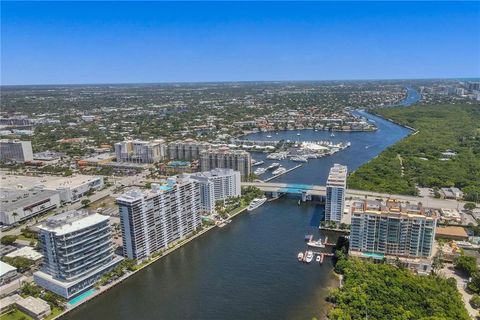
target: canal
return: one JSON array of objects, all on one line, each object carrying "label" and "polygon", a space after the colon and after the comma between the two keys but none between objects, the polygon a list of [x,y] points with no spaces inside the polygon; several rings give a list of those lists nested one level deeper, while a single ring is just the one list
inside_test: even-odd
[{"label": "canal", "polygon": [[[320,234],[317,227],[323,215],[323,206],[308,204],[297,205],[294,199],[281,199],[267,203],[253,212],[241,214],[225,227],[211,231],[141,271],[105,294],[79,307],[64,318],[73,320],[98,319],[142,320],[160,319],[164,320],[195,319],[222,320],[299,319],[324,318],[328,309],[324,299],[328,293],[328,287],[336,284],[330,258],[326,258],[323,265],[297,263],[296,254],[305,248],[304,234],[313,234],[317,238],[329,234]],[[374,121],[379,129],[374,132],[336,132],[334,138],[327,132],[304,130],[297,137],[297,131],[281,131],[273,135],[272,139],[350,141],[352,146],[332,156],[310,161],[302,167],[273,181],[313,184],[324,184],[330,166],[334,163],[346,164],[351,171],[373,158],[385,148],[406,136],[411,131],[383,119],[358,111],[362,115]],[[266,132],[247,136],[257,140],[266,139]],[[297,164],[286,160],[285,167]],[[262,159],[263,154],[256,154],[253,158]],[[336,240],[331,233],[329,239]]]}]

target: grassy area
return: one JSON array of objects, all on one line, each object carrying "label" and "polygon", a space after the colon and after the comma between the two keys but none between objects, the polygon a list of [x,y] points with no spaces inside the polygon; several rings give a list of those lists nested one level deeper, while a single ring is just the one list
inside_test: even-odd
[{"label": "grassy area", "polygon": [[13,309],[1,315],[0,316],[0,320],[29,320],[34,319],[28,315],[17,309]]},{"label": "grassy area", "polygon": [[342,258],[337,263],[336,270],[344,275],[344,279],[342,288],[332,290],[329,299],[335,306],[329,313],[329,320],[359,319],[391,320],[396,319],[417,319],[422,320],[445,319],[470,320],[454,279],[447,279],[432,275],[426,276],[419,276],[409,270],[386,264],[376,264],[363,260]]},{"label": "grassy area", "polygon": [[104,209],[112,208],[116,208],[115,199],[115,198],[108,196],[105,198],[103,198],[97,201],[93,202],[89,204],[89,209],[94,210],[95,210],[98,208],[106,208]]},{"label": "grassy area", "polygon": [[[349,188],[369,190],[386,193],[405,194],[416,194],[415,186],[437,188],[454,186],[460,188],[465,194],[466,201],[480,201],[480,105],[420,105],[406,108],[386,108],[375,110],[379,115],[413,127],[419,131],[388,148],[377,157],[361,167],[349,176],[348,183]],[[458,154],[449,160],[440,160],[445,157],[441,153],[450,150]],[[402,176],[401,163],[403,161],[404,173]]]},{"label": "grassy area", "polygon": [[63,312],[63,310],[59,308],[55,307],[51,309],[52,313],[47,317],[43,319],[45,320],[50,320],[54,318]]}]

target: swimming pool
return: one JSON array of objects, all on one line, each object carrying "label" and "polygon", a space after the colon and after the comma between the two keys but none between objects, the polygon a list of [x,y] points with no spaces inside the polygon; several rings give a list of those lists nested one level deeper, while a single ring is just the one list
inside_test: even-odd
[{"label": "swimming pool", "polygon": [[93,288],[75,297],[68,301],[69,306],[70,305],[74,305],[79,303],[83,301],[87,298],[94,294],[97,291]]}]

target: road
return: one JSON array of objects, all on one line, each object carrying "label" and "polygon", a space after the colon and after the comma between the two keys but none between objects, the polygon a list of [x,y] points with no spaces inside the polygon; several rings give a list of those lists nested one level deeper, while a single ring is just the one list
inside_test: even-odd
[{"label": "road", "polygon": [[478,316],[479,314],[470,304],[469,302],[472,296],[472,295],[466,292],[465,290],[466,284],[466,280],[468,279],[463,278],[455,272],[453,265],[449,264],[439,271],[439,274],[444,276],[447,278],[453,277],[456,281],[457,287],[461,295],[464,302],[466,308],[471,317],[474,318]]},{"label": "road", "polygon": [[[434,208],[438,209],[442,208],[463,209],[464,202],[455,200],[443,199],[437,199],[427,195],[419,196],[414,196],[391,194],[379,193],[370,191],[347,189],[346,197],[358,197],[363,199],[366,195],[369,198],[379,198],[383,199],[390,198],[394,198],[403,201],[408,201],[412,203],[416,203],[421,202],[426,207]],[[242,182],[242,186],[254,186],[259,188],[263,191],[275,192],[281,189],[290,188],[294,188],[298,185],[300,189],[304,188],[309,194],[325,196],[326,190],[326,186],[314,185],[310,186],[290,184],[280,183],[247,182]]]}]

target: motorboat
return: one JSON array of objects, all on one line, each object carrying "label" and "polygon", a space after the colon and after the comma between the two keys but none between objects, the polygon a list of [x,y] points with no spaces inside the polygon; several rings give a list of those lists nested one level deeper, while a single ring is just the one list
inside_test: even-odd
[{"label": "motorboat", "polygon": [[276,163],[273,163],[269,166],[265,169],[267,170],[271,170],[276,168],[280,166],[280,164],[275,162]]},{"label": "motorboat", "polygon": [[319,240],[315,241],[310,241],[306,244],[308,245],[306,246],[319,248],[323,248],[326,246],[320,241],[322,240]]},{"label": "motorboat", "polygon": [[272,174],[275,175],[279,175],[284,173],[288,170],[283,167],[279,167],[279,168],[273,171]]},{"label": "motorboat", "polygon": [[312,261],[314,257],[314,255],[313,251],[307,251],[305,258],[305,262],[309,263],[312,262]]},{"label": "motorboat", "polygon": [[304,162],[304,163],[308,162],[307,158],[300,156],[295,156],[297,157],[293,157],[289,160],[296,162]]},{"label": "motorboat", "polygon": [[253,163],[252,162],[252,166],[257,166],[261,165],[265,163],[264,161],[257,161]]},{"label": "motorboat", "polygon": [[302,261],[304,257],[304,256],[303,252],[299,252],[297,256],[298,261]]},{"label": "motorboat", "polygon": [[272,138],[272,136],[270,135],[265,136],[268,138]]},{"label": "motorboat", "polygon": [[262,198],[256,198],[252,200],[252,201],[247,208],[247,211],[252,211],[256,209],[266,202],[267,199],[264,197]]},{"label": "motorboat", "polygon": [[264,168],[257,168],[254,172],[255,175],[261,175],[265,173],[266,171],[266,169]]}]

